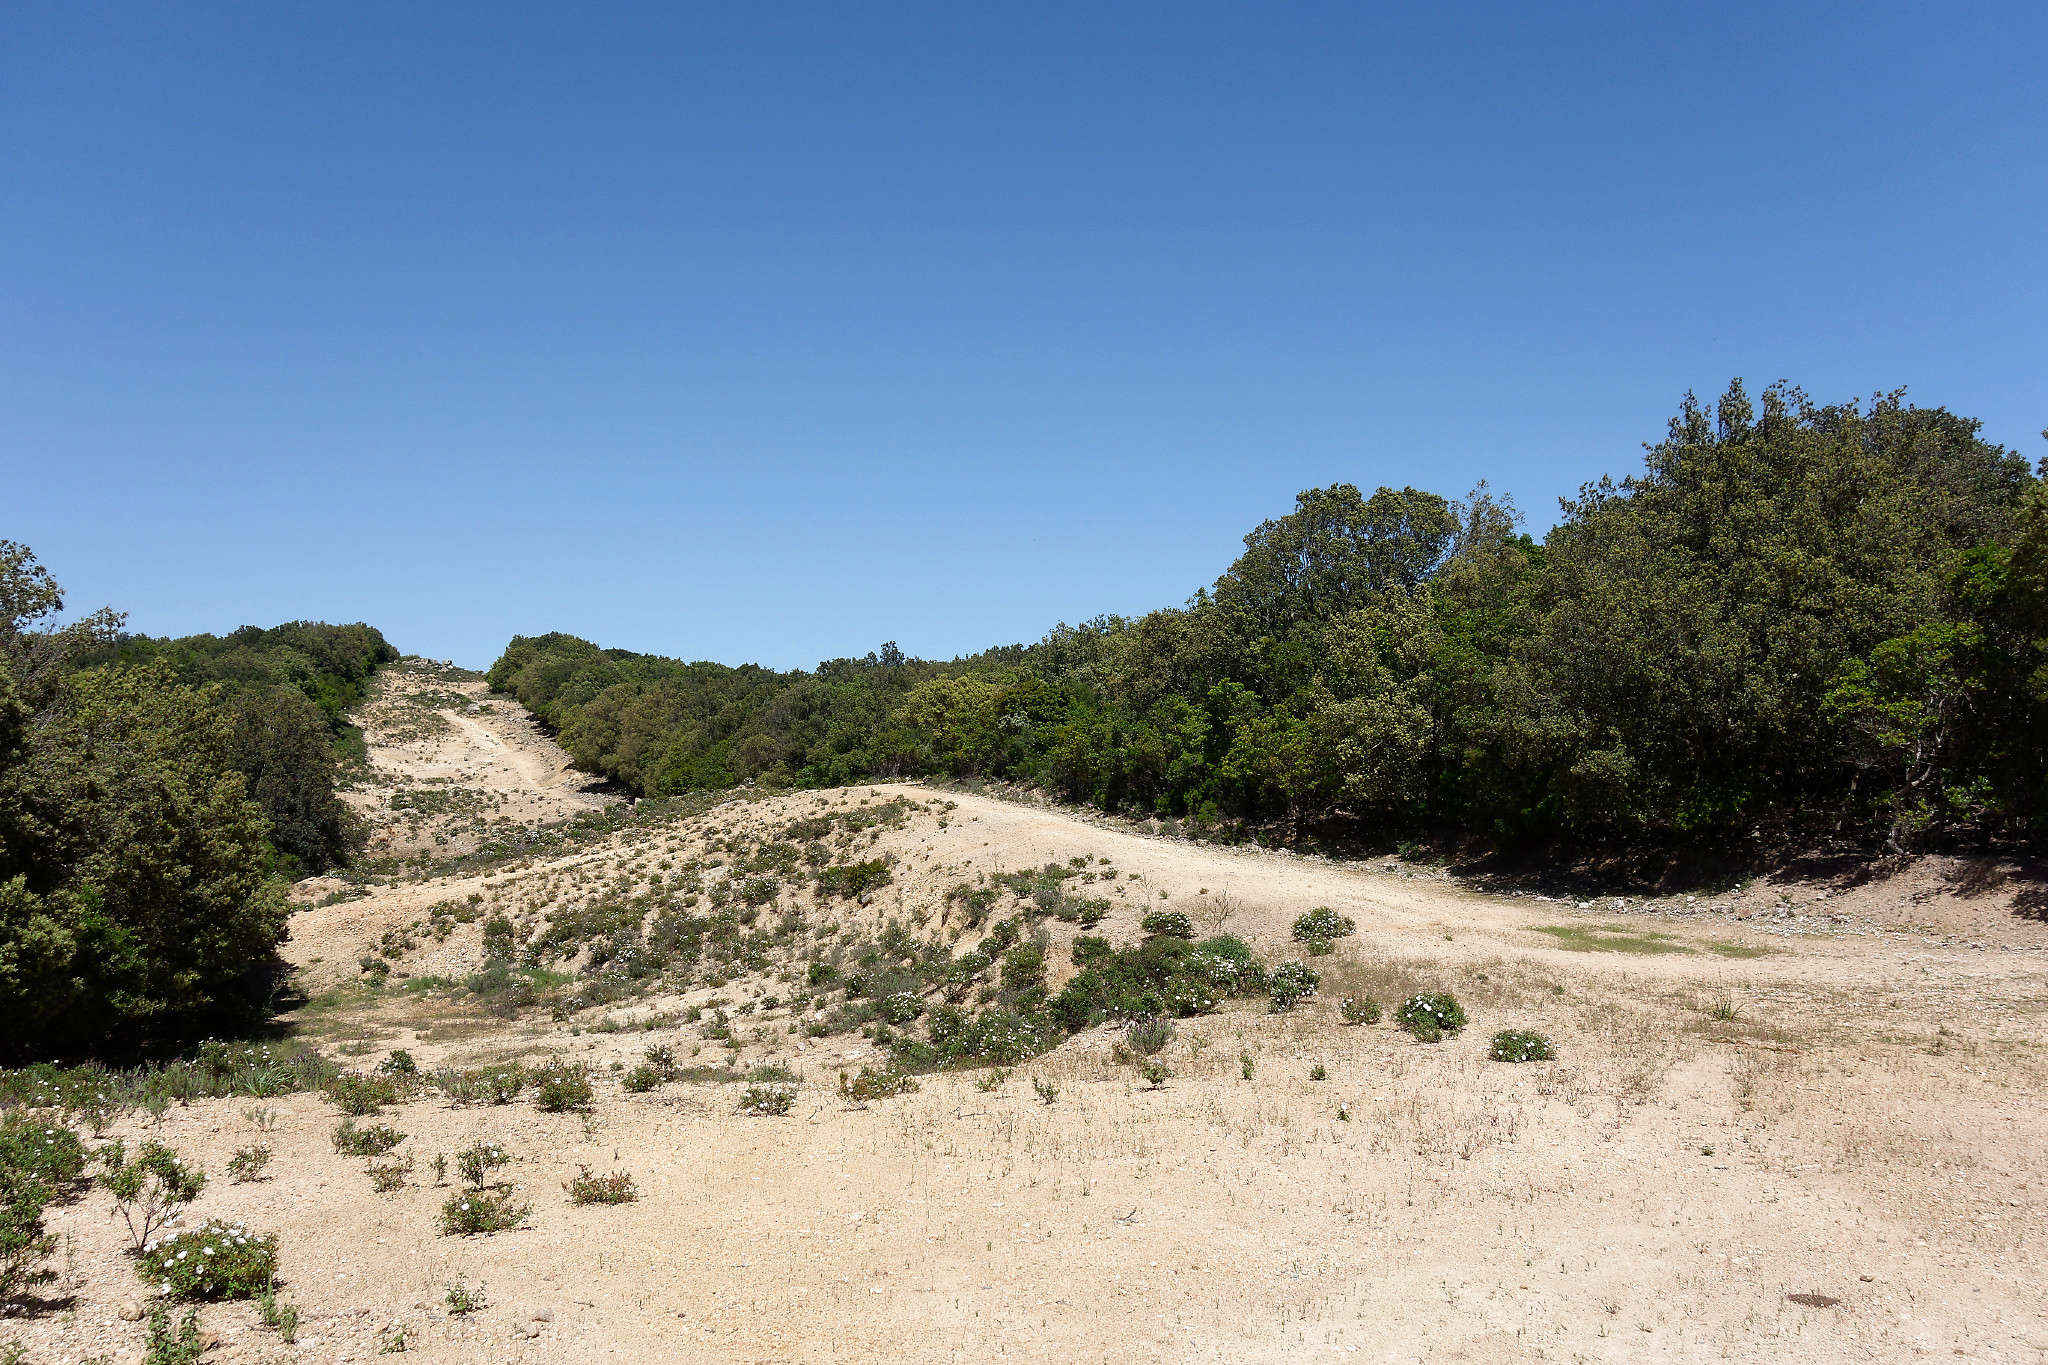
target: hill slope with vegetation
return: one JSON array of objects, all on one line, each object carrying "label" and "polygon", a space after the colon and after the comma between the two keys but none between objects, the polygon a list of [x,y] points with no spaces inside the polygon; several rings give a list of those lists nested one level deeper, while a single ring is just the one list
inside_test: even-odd
[{"label": "hill slope with vegetation", "polygon": [[1240,559],[1183,607],[1058,627],[1040,641],[939,664],[884,651],[792,673],[638,655],[558,634],[514,639],[488,675],[553,728],[578,765],[652,796],[750,782],[819,787],[870,776],[975,775],[1017,779],[1108,809],[1402,832],[1457,831],[1502,844],[1542,840],[1671,848],[1760,835],[1846,834],[1878,845],[2031,841],[2041,830],[2048,617],[2048,507],[2024,459],[1981,438],[1977,422],[1884,394],[1869,404],[1819,405],[1782,384],[1753,401],[1738,380],[1711,409],[1689,396],[1635,476],[1586,485],[1540,542],[1521,532],[1515,507],[1481,488],[1462,501],[1415,489],[1332,487],[1302,492],[1292,513],[1252,530]]}]

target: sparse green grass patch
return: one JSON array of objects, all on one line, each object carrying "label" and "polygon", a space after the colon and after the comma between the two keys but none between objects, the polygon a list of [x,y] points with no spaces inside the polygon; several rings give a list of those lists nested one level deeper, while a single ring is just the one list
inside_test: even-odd
[{"label": "sparse green grass patch", "polygon": [[1533,931],[1550,936],[1560,947],[1570,951],[1631,953],[1652,955],[1689,953],[1694,950],[1661,931],[1617,928],[1600,925],[1568,925],[1535,926]]}]

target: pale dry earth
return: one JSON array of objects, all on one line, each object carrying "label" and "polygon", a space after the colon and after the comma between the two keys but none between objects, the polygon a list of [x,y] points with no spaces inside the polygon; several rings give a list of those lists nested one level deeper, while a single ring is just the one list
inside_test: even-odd
[{"label": "pale dry earth", "polygon": [[[1399,860],[1353,865],[1169,839],[1031,804],[908,786],[756,796],[513,862],[375,880],[359,899],[317,905],[335,886],[306,887],[288,951],[317,993],[296,1026],[358,1067],[404,1047],[426,1068],[560,1054],[597,1068],[590,1115],[455,1105],[432,1091],[388,1112],[418,1164],[405,1189],[383,1196],[328,1142],[338,1114],[319,1094],[274,1101],[275,1131],[259,1135],[242,1100],[172,1109],[159,1136],[218,1174],[232,1150],[261,1139],[276,1148],[271,1180],[213,1184],[193,1209],[281,1235],[283,1294],[305,1314],[299,1342],[286,1346],[238,1302],[203,1309],[217,1361],[368,1360],[402,1333],[407,1354],[431,1361],[1748,1361],[2039,1360],[2048,1354],[2043,1018],[2048,1014],[2048,934],[2019,887],[1933,863],[1863,882],[1764,884],[1621,905],[1482,894]],[[987,1070],[928,1075],[916,1093],[852,1105],[835,1079],[882,1056],[858,1035],[804,1036],[802,960],[897,921],[921,935],[973,944],[948,889],[993,873],[1079,859],[1111,914],[1094,932],[1128,943],[1146,909],[1170,907],[1248,940],[1269,963],[1294,959],[1293,918],[1327,904],[1359,926],[1322,959],[1322,993],[1289,1015],[1243,1000],[1181,1025],[1157,1090],[1112,1056],[1114,1029],[1088,1032],[983,1090]],[[475,971],[490,915],[534,932],[568,909],[728,872],[742,849],[804,817],[864,810],[895,819],[833,835],[835,859],[894,856],[893,879],[863,906],[787,888],[759,923],[793,911],[793,956],[727,982],[576,1011],[493,1017],[453,989],[408,990],[405,983]],[[399,856],[466,852],[473,809],[396,819],[388,793],[454,785],[496,793],[525,820],[566,817],[600,802],[522,714],[471,678],[393,675],[365,717],[379,784],[362,795]],[[103,1195],[58,1212],[72,1309],[1,1327],[35,1362],[141,1358],[143,1328],[118,1316],[138,1295]],[[530,1216],[522,1229],[472,1239],[438,1235],[431,1158],[484,1138],[504,1143]],[[629,1095],[617,1078],[653,1042],[721,1073],[779,1061],[801,1075],[788,1117],[742,1117],[739,1083],[689,1079]],[[1473,1025],[1438,1046],[1338,1020],[1337,1000],[1370,991],[1386,1006],[1418,987],[1455,990]],[[583,1166],[631,1172],[641,1198],[618,1207],[569,1205],[561,1186]],[[1487,1039],[1504,1026],[1548,1032],[1561,1059],[1519,1066],[1486,1060]],[[485,1287],[488,1307],[455,1317],[443,1301],[449,1283]],[[716,1000],[730,1013],[732,1045],[687,1018]],[[1050,920],[1056,988],[1077,926]],[[438,688],[470,698],[456,707],[401,700]],[[360,959],[391,967],[381,990],[361,984]],[[423,708],[451,723],[417,735]]]}]

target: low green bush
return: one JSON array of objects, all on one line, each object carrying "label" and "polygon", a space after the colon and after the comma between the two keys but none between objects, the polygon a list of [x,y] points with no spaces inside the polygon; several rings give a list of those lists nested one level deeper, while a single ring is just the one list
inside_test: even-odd
[{"label": "low green bush", "polygon": [[1161,1018],[1146,1018],[1132,1021],[1125,1030],[1122,1042],[1134,1054],[1141,1057],[1155,1056],[1173,1041],[1176,1031],[1172,1021]]},{"label": "low green bush", "polygon": [[170,1231],[145,1243],[136,1265],[140,1277],[166,1297],[203,1300],[243,1299],[258,1296],[269,1286],[276,1273],[277,1245],[275,1236],[252,1234],[241,1223],[209,1220],[195,1227]]},{"label": "low green bush", "polygon": [[1378,1023],[1383,1013],[1377,1000],[1369,996],[1357,997],[1345,997],[1339,1004],[1340,1016],[1347,1025],[1366,1025]]},{"label": "low green bush", "polygon": [[786,1116],[793,1108],[795,1091],[787,1086],[756,1085],[747,1087],[741,1098],[738,1111],[749,1116]]},{"label": "low green bush", "polygon": [[405,1139],[405,1134],[388,1125],[357,1126],[353,1118],[345,1118],[332,1135],[332,1145],[335,1153],[351,1156],[376,1156],[389,1152]]},{"label": "low green bush", "polygon": [[1303,1000],[1314,996],[1320,984],[1320,975],[1302,963],[1288,963],[1274,969],[1270,975],[1268,986],[1271,1011],[1276,1013],[1290,1011]]},{"label": "low green bush", "polygon": [[1148,935],[1186,940],[1192,940],[1194,936],[1194,927],[1191,920],[1185,913],[1177,911],[1155,911],[1144,915],[1139,928]]},{"label": "low green bush", "polygon": [[1546,1035],[1531,1031],[1509,1029],[1496,1033],[1490,1043],[1489,1056],[1492,1060],[1513,1063],[1555,1060],[1556,1055],[1552,1042]]},{"label": "low green bush", "polygon": [[472,1236],[519,1227],[530,1213],[530,1206],[517,1202],[511,1189],[470,1189],[451,1195],[440,1212],[440,1229],[444,1235]]},{"label": "low green bush", "polygon": [[409,1097],[413,1088],[411,1076],[387,1072],[371,1073],[342,1072],[328,1078],[322,1088],[325,1096],[347,1116],[365,1116],[381,1112],[383,1107]]},{"label": "low green bush", "polygon": [[1356,930],[1355,921],[1324,905],[1302,915],[1293,922],[1292,935],[1294,941],[1306,944],[1321,942],[1327,944],[1336,939],[1354,934]]},{"label": "low green bush", "polygon": [[1444,1036],[1458,1033],[1467,1025],[1467,1017],[1461,1005],[1448,992],[1424,992],[1412,996],[1403,1002],[1395,1014],[1395,1022],[1425,1044],[1439,1042]]},{"label": "low green bush", "polygon": [[543,1065],[532,1073],[535,1106],[543,1112],[560,1112],[589,1110],[594,1097],[587,1068],[555,1059]]},{"label": "low green bush", "polygon": [[856,1103],[864,1103],[870,1100],[916,1091],[919,1087],[915,1079],[892,1069],[875,1070],[864,1066],[851,1081],[842,1071],[839,1077],[839,1088],[842,1096]]},{"label": "low green bush", "polygon": [[586,1165],[579,1167],[579,1174],[563,1185],[573,1203],[578,1205],[599,1204],[618,1204],[635,1201],[638,1197],[637,1187],[628,1173],[618,1172],[598,1176]]},{"label": "low green bush", "polygon": [[509,1163],[511,1158],[502,1145],[494,1141],[479,1141],[457,1152],[455,1162],[458,1175],[473,1189],[482,1189],[491,1174]]}]

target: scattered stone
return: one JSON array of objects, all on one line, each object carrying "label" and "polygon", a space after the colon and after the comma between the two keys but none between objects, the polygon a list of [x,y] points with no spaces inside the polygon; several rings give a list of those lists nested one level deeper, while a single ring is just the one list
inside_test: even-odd
[{"label": "scattered stone", "polygon": [[121,1303],[117,1311],[120,1319],[129,1322],[141,1321],[146,1314],[143,1305],[138,1301],[130,1299]]}]

